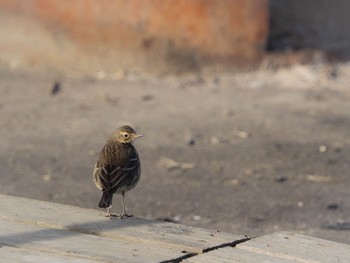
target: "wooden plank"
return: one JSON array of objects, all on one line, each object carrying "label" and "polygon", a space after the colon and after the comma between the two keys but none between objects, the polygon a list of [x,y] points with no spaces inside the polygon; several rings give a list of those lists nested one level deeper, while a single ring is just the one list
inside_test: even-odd
[{"label": "wooden plank", "polygon": [[24,263],[22,262],[29,263],[47,262],[64,263],[68,262],[77,263],[95,263],[100,261],[98,261],[85,259],[83,258],[70,257],[65,255],[49,253],[40,251],[36,251],[20,248],[11,247],[5,246],[0,246],[0,257],[2,262],[11,263]]},{"label": "wooden plank", "polygon": [[[207,253],[197,255],[193,257],[184,260],[181,262],[188,263],[215,263],[219,262],[224,263],[237,263],[258,262],[281,263],[281,258],[275,257],[269,255],[259,254],[253,252],[241,250],[231,247],[224,247],[211,251]],[[293,262],[296,262],[292,260],[282,260],[286,263]]]},{"label": "wooden plank", "polygon": [[[68,256],[73,258],[77,258],[94,261],[105,262],[158,262],[180,257],[184,255],[181,251],[170,248],[161,248],[147,244],[135,243],[123,240],[109,239],[111,238],[79,233],[62,229],[43,228],[38,226],[30,225],[22,223],[0,220],[0,244],[13,247],[24,248],[28,250]],[[0,253],[3,251],[0,248]]]},{"label": "wooden plank", "polygon": [[106,237],[113,239],[134,242],[138,242],[143,244],[147,243],[158,246],[167,247],[174,247],[181,251],[196,253],[200,253],[209,248],[246,239],[246,236],[208,230],[200,228],[171,223],[152,221],[134,217],[134,218],[111,220],[101,215],[102,212],[98,211],[34,200],[4,195],[0,195],[0,219],[11,221],[22,222],[33,225],[59,229],[67,229],[72,231]]},{"label": "wooden plank", "polygon": [[199,263],[204,262],[208,263],[225,262],[267,262],[271,263],[290,262],[302,262],[306,263],[325,262],[350,262],[350,246],[345,244],[325,240],[286,232],[278,232],[265,236],[261,237],[239,244],[235,247],[227,247],[221,248],[202,254],[191,257],[182,261],[188,263]]},{"label": "wooden plank", "polygon": [[281,258],[281,260],[291,260],[297,262],[303,262],[307,263],[318,262],[330,263],[337,262],[343,262],[345,263],[350,262],[350,245],[335,242],[298,234],[287,232],[277,232],[272,234],[260,237],[240,244],[236,246],[236,249],[247,251],[258,254]]}]

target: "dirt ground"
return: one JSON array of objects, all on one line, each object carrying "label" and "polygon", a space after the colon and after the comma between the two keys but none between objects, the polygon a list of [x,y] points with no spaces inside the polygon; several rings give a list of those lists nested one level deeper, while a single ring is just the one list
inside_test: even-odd
[{"label": "dirt ground", "polygon": [[[135,143],[142,161],[142,177],[139,185],[126,195],[127,209],[136,216],[175,222],[247,235],[253,237],[279,230],[289,230],[350,244],[350,102],[350,64],[324,65],[308,66],[297,65],[276,70],[263,69],[249,73],[157,77],[153,76],[122,73],[112,77],[100,72],[95,76],[66,77],[34,72],[28,72],[4,67],[0,68],[0,127],[0,164],[1,168],[0,193],[96,209],[101,194],[92,181],[92,170],[99,151],[112,131],[122,124],[129,124],[146,136]],[[121,197],[115,195],[113,211],[121,211]],[[56,91],[52,93],[56,81]]]}]

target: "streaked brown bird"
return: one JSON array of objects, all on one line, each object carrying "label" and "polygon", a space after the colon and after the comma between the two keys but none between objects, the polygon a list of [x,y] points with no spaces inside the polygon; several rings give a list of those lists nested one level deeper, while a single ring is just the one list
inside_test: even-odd
[{"label": "streaked brown bird", "polygon": [[107,208],[107,217],[113,217],[118,216],[110,213],[112,205],[113,194],[122,194],[123,213],[119,216],[122,218],[133,216],[126,213],[125,204],[125,193],[135,187],[140,179],[141,167],[139,156],[135,148],[132,144],[135,139],[143,136],[136,133],[134,129],[126,125],[120,127],[114,132],[112,134],[109,139],[100,152],[98,159],[93,172],[93,179],[95,184],[103,193],[98,206],[101,208]]}]

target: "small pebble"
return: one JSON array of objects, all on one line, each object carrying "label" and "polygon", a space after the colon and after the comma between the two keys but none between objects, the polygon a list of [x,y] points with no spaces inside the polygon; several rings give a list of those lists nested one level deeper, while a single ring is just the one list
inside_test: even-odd
[{"label": "small pebble", "polygon": [[327,151],[328,150],[327,146],[323,145],[319,147],[319,152],[323,153]]},{"label": "small pebble", "polygon": [[234,130],[233,132],[235,136],[236,136],[243,139],[246,139],[251,136],[250,135],[248,132],[240,130]]},{"label": "small pebble", "polygon": [[52,95],[57,95],[61,90],[61,83],[59,81],[55,81],[52,87],[51,94]]},{"label": "small pebble", "polygon": [[188,145],[193,146],[195,144],[195,140],[194,139],[190,139],[188,142]]},{"label": "small pebble", "polygon": [[210,143],[214,145],[218,145],[220,142],[219,138],[215,136],[212,136],[210,139]]},{"label": "small pebble", "polygon": [[287,181],[287,177],[285,176],[279,175],[281,176],[277,176],[275,179],[275,181],[280,183],[285,182]]},{"label": "small pebble", "polygon": [[251,168],[248,168],[244,170],[244,174],[248,176],[256,175],[257,173],[257,171]]},{"label": "small pebble", "polygon": [[179,216],[175,216],[171,219],[175,222],[179,222],[181,219],[181,217]]},{"label": "small pebble", "polygon": [[47,174],[48,175],[43,175],[42,177],[44,181],[45,182],[49,182],[51,179],[51,175]]},{"label": "small pebble", "polygon": [[193,215],[192,218],[194,221],[197,221],[201,220],[201,216],[199,215]]},{"label": "small pebble", "polygon": [[240,181],[238,179],[232,178],[234,179],[229,179],[224,181],[224,184],[227,185],[235,186],[240,184]]},{"label": "small pebble", "polygon": [[339,208],[339,205],[336,203],[331,203],[327,205],[327,209],[330,210],[335,210]]},{"label": "small pebble", "polygon": [[154,97],[154,96],[150,94],[145,94],[147,95],[143,95],[142,98],[143,101],[149,101],[153,99]]}]

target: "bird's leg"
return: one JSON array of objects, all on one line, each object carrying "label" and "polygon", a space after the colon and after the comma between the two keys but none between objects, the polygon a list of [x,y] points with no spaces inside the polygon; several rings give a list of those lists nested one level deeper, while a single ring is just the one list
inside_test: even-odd
[{"label": "bird's leg", "polygon": [[122,200],[123,210],[123,214],[119,217],[121,217],[121,219],[129,217],[133,217],[133,215],[129,215],[126,213],[125,202],[125,191],[122,191]]},{"label": "bird's leg", "polygon": [[114,214],[113,215],[110,211],[112,207],[112,203],[107,209],[107,212],[106,217],[113,218],[117,217],[119,215]]},{"label": "bird's leg", "polygon": [[106,217],[109,217],[111,213],[110,212],[111,208],[111,204],[107,209],[107,212]]}]

